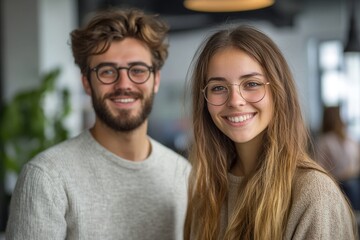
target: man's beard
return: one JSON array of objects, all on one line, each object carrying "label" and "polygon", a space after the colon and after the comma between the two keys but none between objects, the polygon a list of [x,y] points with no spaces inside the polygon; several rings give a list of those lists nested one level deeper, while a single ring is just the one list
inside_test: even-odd
[{"label": "man's beard", "polygon": [[[126,92],[122,90],[118,90],[110,94],[105,95],[103,98],[92,95],[92,101],[93,107],[98,118],[105,124],[110,128],[116,131],[123,132],[128,132],[133,130],[137,128],[142,125],[151,113],[154,97],[155,95],[153,90],[149,97],[145,98],[141,94],[137,93]],[[138,99],[143,100],[140,112],[136,116],[132,116],[131,110],[125,109],[117,109],[117,115],[112,114],[105,102],[106,100],[120,95],[125,96],[133,97]]]}]

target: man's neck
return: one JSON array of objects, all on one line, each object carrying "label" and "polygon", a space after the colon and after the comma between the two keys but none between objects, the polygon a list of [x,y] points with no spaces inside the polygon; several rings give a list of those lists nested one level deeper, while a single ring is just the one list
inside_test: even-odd
[{"label": "man's neck", "polygon": [[94,127],[90,129],[91,134],[100,144],[111,152],[120,157],[130,161],[142,161],[146,159],[149,155],[151,151],[151,145],[147,135],[147,120],[138,128],[128,132],[122,132],[116,131],[110,128],[103,124],[99,123],[95,123]]}]

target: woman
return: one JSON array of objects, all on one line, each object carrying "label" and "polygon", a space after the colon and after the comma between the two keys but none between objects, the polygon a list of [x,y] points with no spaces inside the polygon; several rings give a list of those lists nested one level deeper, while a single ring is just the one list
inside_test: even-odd
[{"label": "woman", "polygon": [[249,26],[241,26],[218,31],[207,39],[197,53],[197,58],[193,67],[191,86],[192,90],[192,106],[194,143],[188,156],[193,166],[189,186],[189,198],[187,216],[185,224],[185,239],[207,240],[218,239],[355,239],[357,235],[356,225],[351,208],[336,184],[326,172],[310,158],[307,152],[307,144],[308,134],[303,121],[293,78],[285,59],[274,42],[261,32]]}]

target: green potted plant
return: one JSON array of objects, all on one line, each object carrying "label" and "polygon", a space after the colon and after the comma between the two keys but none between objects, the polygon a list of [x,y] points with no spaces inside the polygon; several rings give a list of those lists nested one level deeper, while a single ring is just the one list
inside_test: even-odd
[{"label": "green potted plant", "polygon": [[[1,110],[0,121],[1,126],[0,141],[0,145],[2,146],[1,157],[5,166],[5,171],[18,174],[24,164],[37,154],[50,146],[62,141],[68,137],[68,131],[64,125],[64,121],[70,112],[70,100],[69,91],[66,89],[59,90],[55,88],[57,79],[60,74],[60,69],[56,68],[43,76],[40,85],[36,88],[19,92],[8,102],[6,102]],[[45,99],[50,95],[54,96],[58,103],[53,114],[47,114],[44,108]]]}]

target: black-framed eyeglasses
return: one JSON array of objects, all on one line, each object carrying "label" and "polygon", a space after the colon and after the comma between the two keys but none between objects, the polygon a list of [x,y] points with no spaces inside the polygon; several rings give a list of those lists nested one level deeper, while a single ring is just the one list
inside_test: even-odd
[{"label": "black-framed eyeglasses", "polygon": [[137,84],[141,84],[146,82],[150,77],[151,73],[154,72],[154,68],[145,64],[137,63],[139,64],[134,64],[128,67],[119,67],[114,64],[110,63],[101,63],[95,67],[90,69],[90,71],[92,71],[96,72],[97,79],[102,83],[105,84],[112,84],[116,82],[119,78],[119,71],[123,69],[125,69],[130,80],[135,83]]},{"label": "black-framed eyeglasses", "polygon": [[238,86],[240,96],[246,101],[250,103],[256,103],[262,100],[266,94],[266,90],[265,86],[270,84],[270,82],[263,83],[260,80],[248,79],[238,84],[230,84],[223,81],[212,80],[206,85],[202,91],[207,102],[212,105],[219,106],[224,104],[228,101],[230,94],[231,89],[229,88],[232,86]]}]

